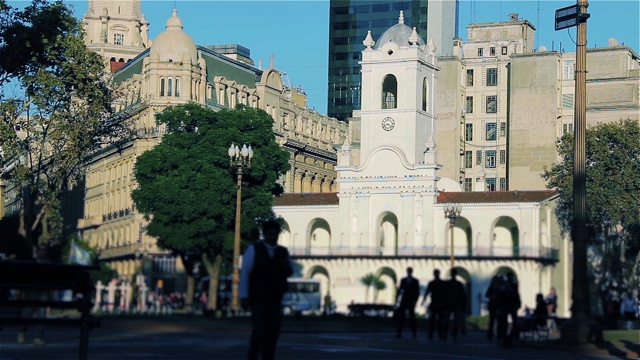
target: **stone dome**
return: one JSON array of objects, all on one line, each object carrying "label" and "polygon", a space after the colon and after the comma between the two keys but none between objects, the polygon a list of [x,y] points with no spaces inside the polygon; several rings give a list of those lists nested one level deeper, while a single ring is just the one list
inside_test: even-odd
[{"label": "stone dome", "polygon": [[[379,49],[387,43],[389,42],[393,42],[400,46],[411,46],[410,38],[412,34],[413,29],[408,26],[404,23],[404,17],[401,11],[398,24],[396,24],[384,32],[378,41],[376,45],[376,49]],[[418,46],[425,45],[425,43],[422,37],[418,36]]]},{"label": "stone dome", "polygon": [[160,33],[153,42],[150,51],[151,55],[157,54],[160,61],[166,62],[168,61],[181,62],[185,53],[189,57],[192,64],[197,64],[198,54],[195,43],[189,35],[183,31],[183,21],[178,17],[176,9],[173,9],[173,15],[167,21],[164,32]]}]

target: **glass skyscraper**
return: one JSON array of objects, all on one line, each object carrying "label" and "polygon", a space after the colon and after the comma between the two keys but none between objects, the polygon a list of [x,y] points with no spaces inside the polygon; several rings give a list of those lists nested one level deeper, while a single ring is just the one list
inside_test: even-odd
[{"label": "glass skyscraper", "polygon": [[[360,68],[361,52],[364,48],[363,42],[369,29],[376,41],[390,27],[398,23],[400,10],[404,12],[405,24],[411,27],[416,27],[419,34],[428,42],[428,35],[433,35],[439,49],[438,54],[450,54],[457,27],[457,0],[400,0],[392,1],[370,0],[331,0],[330,5],[328,77],[328,115],[344,121],[351,117],[353,110],[360,109],[361,97],[360,91],[361,81]],[[437,42],[443,42],[442,46]]]}]

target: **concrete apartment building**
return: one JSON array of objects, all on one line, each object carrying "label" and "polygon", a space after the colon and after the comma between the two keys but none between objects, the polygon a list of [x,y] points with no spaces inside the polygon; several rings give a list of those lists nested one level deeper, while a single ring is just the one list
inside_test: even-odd
[{"label": "concrete apartment building", "polygon": [[[457,179],[463,191],[541,190],[546,187],[541,175],[545,168],[557,161],[556,143],[565,131],[573,131],[573,121],[575,53],[551,51],[542,46],[534,50],[535,27],[529,21],[519,19],[517,14],[511,14],[508,21],[467,25],[468,40],[454,39],[454,51],[452,56],[439,57],[440,77],[438,126],[441,154],[439,159],[443,166],[440,175]],[[587,49],[587,126],[614,121],[624,118],[638,119],[640,111],[638,92],[640,69],[638,54],[628,46],[620,46],[613,38],[609,47]]]}]

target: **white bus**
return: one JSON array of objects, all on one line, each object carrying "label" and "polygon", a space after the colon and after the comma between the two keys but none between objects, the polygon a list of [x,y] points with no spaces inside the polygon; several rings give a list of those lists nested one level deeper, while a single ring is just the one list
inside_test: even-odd
[{"label": "white bus", "polygon": [[[316,279],[288,278],[288,290],[285,294],[282,301],[282,307],[284,315],[307,313],[318,312],[321,308],[320,281]],[[224,276],[219,279],[218,292],[218,307],[222,309],[227,309],[231,304],[231,297],[232,277],[230,276]],[[197,294],[208,290],[209,276],[201,278],[196,289]]]},{"label": "white bus", "polygon": [[321,304],[320,281],[316,279],[290,278],[288,280],[288,290],[285,294],[282,301],[282,307],[284,315],[297,314],[319,312],[321,308]]}]

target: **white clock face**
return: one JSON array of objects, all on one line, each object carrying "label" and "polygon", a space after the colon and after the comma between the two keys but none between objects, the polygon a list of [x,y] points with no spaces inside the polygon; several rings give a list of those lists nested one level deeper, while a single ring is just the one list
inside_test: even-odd
[{"label": "white clock face", "polygon": [[391,117],[387,117],[383,119],[381,124],[384,131],[391,131],[394,127],[395,126],[395,122]]}]

